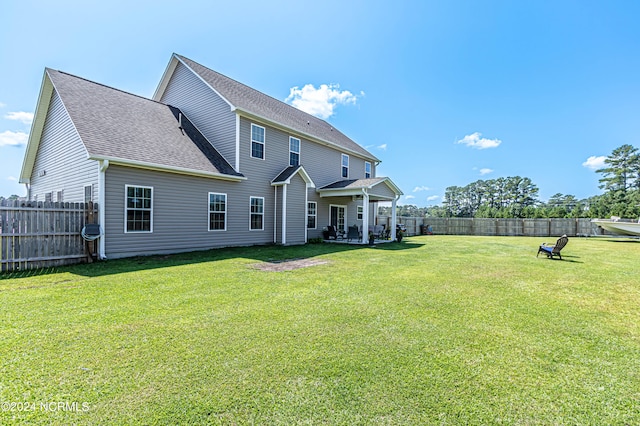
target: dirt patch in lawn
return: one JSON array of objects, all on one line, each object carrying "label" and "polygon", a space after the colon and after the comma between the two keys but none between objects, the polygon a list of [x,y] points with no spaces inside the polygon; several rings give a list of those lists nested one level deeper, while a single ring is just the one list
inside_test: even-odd
[{"label": "dirt patch in lawn", "polygon": [[285,260],[259,263],[251,265],[253,268],[264,271],[278,272],[283,271],[289,271],[307,267],[315,266],[329,263],[329,261],[320,259],[288,259],[290,260]]}]

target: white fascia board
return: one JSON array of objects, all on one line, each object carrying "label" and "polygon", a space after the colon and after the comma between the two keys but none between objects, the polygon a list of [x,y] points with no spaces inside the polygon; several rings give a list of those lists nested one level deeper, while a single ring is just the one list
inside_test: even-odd
[{"label": "white fascia board", "polygon": [[155,91],[152,99],[159,102],[163,95],[174,72],[176,68],[178,63],[178,59],[174,53],[171,58],[160,81],[158,86]]},{"label": "white fascia board", "polygon": [[247,180],[247,178],[242,176],[235,176],[212,172],[208,172],[199,170],[170,166],[159,164],[119,158],[104,156],[97,156],[95,155],[88,158],[92,160],[107,160],[110,165],[118,165],[144,169],[151,170],[202,177],[224,180],[237,182]]},{"label": "white fascia board", "polygon": [[372,187],[377,185],[381,183],[385,183],[391,190],[395,192],[397,196],[399,196],[404,195],[404,194],[395,183],[393,183],[391,179],[388,177],[384,177],[382,181],[374,185],[372,185]]},{"label": "white fascia board", "polygon": [[34,117],[29,135],[27,146],[19,180],[20,183],[30,183],[32,173],[35,162],[36,156],[40,142],[54,89],[51,81],[45,69]]},{"label": "white fascia board", "polygon": [[293,129],[283,124],[276,122],[264,117],[250,112],[238,107],[235,107],[231,110],[248,119],[260,122],[265,125],[271,126],[288,133],[293,136],[297,136],[335,149],[345,153],[370,161],[380,162],[380,160],[372,156],[371,157],[365,156],[361,153],[354,151],[342,146],[326,140],[318,138],[310,134]]}]

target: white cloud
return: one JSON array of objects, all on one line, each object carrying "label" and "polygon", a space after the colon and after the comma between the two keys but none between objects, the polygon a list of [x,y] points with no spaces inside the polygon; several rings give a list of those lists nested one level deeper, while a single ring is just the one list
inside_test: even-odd
[{"label": "white cloud", "polygon": [[412,192],[415,192],[426,191],[430,190],[430,188],[426,186],[416,186],[413,190]]},{"label": "white cloud", "polygon": [[16,146],[25,145],[28,140],[28,134],[23,132],[18,132],[7,131],[0,133],[0,147],[5,146]]},{"label": "white cloud", "polygon": [[1,101],[0,104],[0,108],[2,108],[6,107],[6,104],[2,103]]},{"label": "white cloud", "polygon": [[406,195],[405,198],[406,200],[415,199],[415,196],[411,195]]},{"label": "white cloud", "polygon": [[29,112],[9,112],[3,117],[6,119],[20,121],[25,124],[29,125],[31,124],[33,120],[34,114]]},{"label": "white cloud", "polygon": [[463,144],[469,147],[480,149],[496,148],[503,142],[498,139],[492,139],[482,138],[480,132],[476,132],[470,135],[466,135],[463,139],[456,141],[457,144]]},{"label": "white cloud", "polygon": [[432,196],[427,197],[427,201],[433,201],[438,199],[440,197],[436,195],[434,195]]},{"label": "white cloud", "polygon": [[[332,116],[337,105],[355,104],[357,100],[357,96],[348,91],[339,91],[339,84],[323,84],[317,89],[311,84],[307,84],[301,89],[296,86],[290,89],[290,94],[284,101],[299,109],[322,119],[328,118]],[[365,92],[361,92],[362,97]]]},{"label": "white cloud", "polygon": [[487,168],[486,168],[482,168],[479,170],[480,174],[481,175],[485,175],[493,172],[495,170]]},{"label": "white cloud", "polygon": [[12,181],[18,181],[18,179],[17,178],[13,176],[9,176],[7,179],[7,180]]},{"label": "white cloud", "polygon": [[386,152],[387,146],[386,142],[385,144],[379,145],[377,148],[381,150],[385,150]]},{"label": "white cloud", "polygon": [[597,170],[602,168],[606,166],[605,159],[608,157],[604,156],[590,156],[586,161],[582,163],[582,167],[583,166],[592,170]]}]

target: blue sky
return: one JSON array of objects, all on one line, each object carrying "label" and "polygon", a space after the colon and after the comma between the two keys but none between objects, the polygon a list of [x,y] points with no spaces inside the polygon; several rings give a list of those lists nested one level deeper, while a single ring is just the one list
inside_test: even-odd
[{"label": "blue sky", "polygon": [[25,194],[24,186],[17,181],[45,66],[150,98],[174,51],[272,96],[317,113],[381,159],[378,176],[389,176],[406,193],[400,202],[422,206],[439,204],[447,186],[463,186],[477,180],[519,175],[533,179],[544,201],[557,192],[583,198],[598,194],[598,174],[592,170],[615,148],[625,143],[640,147],[640,1],[471,1],[246,1],[221,2],[203,1],[49,1],[10,0],[2,5],[0,26],[0,195]]}]

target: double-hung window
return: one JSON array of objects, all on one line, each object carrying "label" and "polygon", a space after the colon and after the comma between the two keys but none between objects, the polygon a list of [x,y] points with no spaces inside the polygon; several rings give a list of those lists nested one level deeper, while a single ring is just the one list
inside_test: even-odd
[{"label": "double-hung window", "polygon": [[307,228],[310,229],[316,229],[317,227],[317,203],[315,202],[308,202],[307,223]]},{"label": "double-hung window", "polygon": [[250,197],[250,230],[264,230],[264,197]]},{"label": "double-hung window", "polygon": [[226,230],[226,213],[227,205],[226,198],[227,198],[226,194],[216,193],[209,193],[209,231],[222,231]]},{"label": "double-hung window", "polygon": [[290,136],[289,141],[289,154],[290,166],[296,166],[300,164],[300,139],[295,138]]},{"label": "double-hung window", "polygon": [[371,163],[369,162],[365,162],[365,178],[371,178]]},{"label": "double-hung window", "polygon": [[265,157],[265,128],[251,123],[251,157],[255,158],[264,159]]},{"label": "double-hung window", "polygon": [[152,232],[152,207],[153,187],[133,186],[126,185],[125,188],[126,195],[125,206],[126,221],[125,226],[125,232]]},{"label": "double-hung window", "polygon": [[342,154],[341,156],[342,174],[341,174],[343,178],[348,178],[349,174],[349,156],[345,154]]}]

